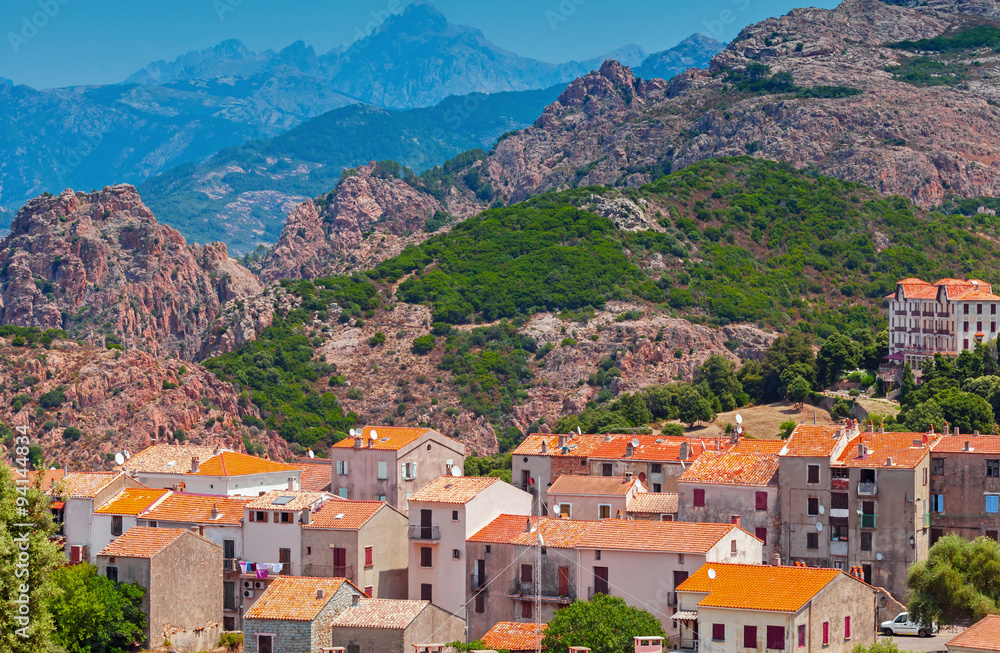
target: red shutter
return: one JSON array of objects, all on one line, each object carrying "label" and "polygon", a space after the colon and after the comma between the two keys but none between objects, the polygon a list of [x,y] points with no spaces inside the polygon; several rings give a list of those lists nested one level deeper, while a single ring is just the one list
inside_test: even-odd
[{"label": "red shutter", "polygon": [[769,626],[767,628],[767,648],[773,650],[785,650],[785,636],[784,627],[780,626]]},{"label": "red shutter", "polygon": [[760,492],[756,492],[756,510],[767,510],[767,492]]},{"label": "red shutter", "polygon": [[755,529],[755,533],[756,537],[762,541],[763,545],[767,545],[767,527],[759,527]]},{"label": "red shutter", "polygon": [[757,627],[748,625],[744,627],[744,648],[753,649],[757,649]]},{"label": "red shutter", "polygon": [[851,636],[851,617],[846,615],[845,620],[845,639],[849,639]]},{"label": "red shutter", "polygon": [[824,646],[829,644],[829,622],[825,621],[822,625],[823,643]]},{"label": "red shutter", "polygon": [[373,547],[365,547],[365,566],[373,566]]},{"label": "red shutter", "polygon": [[693,494],[693,505],[696,507],[705,507],[705,489],[694,489]]},{"label": "red shutter", "polygon": [[798,638],[798,647],[803,649],[806,645],[806,625],[799,625],[797,630]]},{"label": "red shutter", "polygon": [[371,586],[367,586],[364,588],[364,592],[368,598],[371,598],[373,594],[373,587]]},{"label": "red shutter", "polygon": [[712,630],[712,639],[715,641],[725,641],[725,625],[720,623],[714,623]]}]

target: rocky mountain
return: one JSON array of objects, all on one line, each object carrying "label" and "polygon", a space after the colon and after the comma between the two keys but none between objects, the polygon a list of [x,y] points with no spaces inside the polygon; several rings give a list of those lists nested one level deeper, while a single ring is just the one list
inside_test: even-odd
[{"label": "rocky mountain", "polygon": [[704,68],[711,59],[725,48],[724,44],[697,32],[673,48],[649,55],[639,66],[634,66],[620,59],[614,58],[619,62],[632,67],[633,73],[638,77],[646,79],[658,78],[668,80],[690,68]]},{"label": "rocky mountain", "polygon": [[138,187],[144,200],[162,222],[178,229],[188,240],[200,242],[224,241],[235,254],[245,254],[261,244],[272,245],[281,233],[283,217],[304,199],[316,197],[336,186],[343,170],[375,160],[395,160],[419,172],[437,165],[473,148],[489,148],[501,135],[530,125],[541,111],[560,94],[562,86],[543,90],[451,97],[431,108],[393,111],[360,104],[331,111],[274,138],[223,150],[200,164],[189,163],[152,178]]},{"label": "rocky mountain", "polygon": [[204,329],[217,318],[225,302],[258,296],[264,288],[257,278],[228,256],[225,244],[189,245],[177,231],[157,223],[132,186],[122,185],[91,193],[66,192],[33,200],[18,212],[8,236],[0,244],[0,321],[5,324],[46,329],[64,329],[74,337],[101,344],[121,343],[128,351],[137,348],[156,354],[176,353],[188,359],[199,352]]},{"label": "rocky mountain", "polygon": [[260,53],[253,52],[237,39],[229,39],[214,47],[186,53],[170,62],[160,60],[149,64],[126,79],[124,84],[151,85],[155,84],[164,85],[185,81],[245,77],[260,72],[269,61],[275,57],[276,53],[270,50]]}]

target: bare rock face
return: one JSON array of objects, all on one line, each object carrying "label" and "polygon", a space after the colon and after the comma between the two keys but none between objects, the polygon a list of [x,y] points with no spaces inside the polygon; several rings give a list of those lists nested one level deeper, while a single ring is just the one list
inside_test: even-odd
[{"label": "bare rock face", "polygon": [[[58,340],[48,350],[12,347],[9,339],[0,339],[0,422],[28,427],[32,440],[41,446],[46,461],[62,464],[71,469],[110,469],[115,451],[138,451],[152,444],[185,440],[196,444],[219,445],[242,451],[245,437],[264,446],[271,457],[284,460],[291,455],[286,443],[274,434],[247,428],[241,421],[242,415],[260,416],[252,402],[243,400],[231,384],[221,381],[197,364],[174,359],[164,360],[136,350],[120,352]],[[66,401],[37,414],[41,396],[59,388]],[[71,427],[80,431],[80,435],[65,431]]]},{"label": "bare rock face", "polygon": [[58,196],[36,198],[18,212],[9,234],[0,245],[0,323],[67,330],[70,334],[102,344],[109,338],[116,339],[128,348],[141,348],[154,354],[177,353],[188,358],[199,351],[203,333],[225,302],[256,295],[264,288],[256,277],[229,257],[224,244],[188,245],[176,230],[157,223],[132,186],[122,185],[87,194],[67,190]]}]

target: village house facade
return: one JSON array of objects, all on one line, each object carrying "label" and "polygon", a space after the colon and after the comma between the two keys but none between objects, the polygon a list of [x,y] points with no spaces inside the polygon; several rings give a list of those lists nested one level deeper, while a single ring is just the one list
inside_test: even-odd
[{"label": "village house facade", "polygon": [[[55,500],[53,504],[57,521],[62,521],[62,531],[65,541],[65,551],[71,563],[87,562],[94,563],[98,552],[111,540],[109,523],[101,533],[96,533],[93,519],[95,510],[106,504],[127,488],[142,489],[141,484],[121,473],[105,472],[73,472],[66,475],[49,493]],[[96,546],[93,542],[101,542],[102,546]]]},{"label": "village house facade", "polygon": [[568,518],[591,520],[618,518],[622,519],[626,518],[629,504],[641,493],[645,493],[645,489],[640,481],[629,476],[616,477],[563,475],[554,481],[547,491],[548,503],[548,514]]},{"label": "village house facade", "polygon": [[446,643],[465,640],[465,624],[462,619],[426,601],[375,599],[362,598],[357,604],[347,608],[331,622],[331,639],[334,647],[341,647],[352,653],[371,653],[425,651],[444,653]]},{"label": "village house facade", "polygon": [[265,579],[272,574],[302,576],[302,526],[311,522],[313,512],[332,499],[331,494],[282,490],[275,490],[262,495],[248,502],[244,508],[243,531],[244,554],[246,561],[269,566]]},{"label": "village house facade", "polygon": [[1000,530],[1000,436],[974,434],[968,435],[955,434],[942,437],[933,445],[930,466],[930,544],[945,535],[956,534],[970,540],[983,535],[997,541]]}]

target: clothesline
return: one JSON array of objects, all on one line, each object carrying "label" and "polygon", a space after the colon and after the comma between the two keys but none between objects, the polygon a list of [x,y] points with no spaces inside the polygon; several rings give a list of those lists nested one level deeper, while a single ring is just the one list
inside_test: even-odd
[{"label": "clothesline", "polygon": [[278,574],[283,570],[285,563],[260,563],[241,561],[239,563],[241,574],[255,573],[258,579],[267,579],[269,572]]}]

